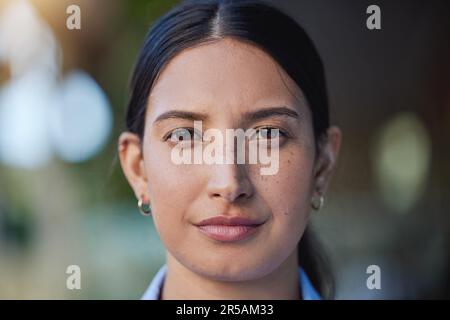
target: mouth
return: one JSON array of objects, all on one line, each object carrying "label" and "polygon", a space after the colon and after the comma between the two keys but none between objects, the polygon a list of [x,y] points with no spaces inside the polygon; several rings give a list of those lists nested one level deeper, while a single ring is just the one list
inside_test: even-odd
[{"label": "mouth", "polygon": [[248,238],[256,233],[264,223],[261,221],[239,217],[232,217],[219,216],[207,219],[206,219],[195,225],[202,233],[212,239],[223,242],[232,242],[242,240]]}]

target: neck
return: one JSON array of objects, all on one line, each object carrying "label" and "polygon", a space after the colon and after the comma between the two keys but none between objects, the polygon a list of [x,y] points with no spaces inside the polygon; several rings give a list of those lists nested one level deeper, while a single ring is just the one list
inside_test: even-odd
[{"label": "neck", "polygon": [[162,300],[229,300],[275,300],[279,299],[288,300],[296,300],[300,299],[299,280],[297,258],[297,250],[292,253],[280,266],[271,273],[261,278],[253,280],[236,282],[228,281],[221,281],[205,277],[192,271],[181,264],[169,253],[167,253],[167,271],[162,292]]}]

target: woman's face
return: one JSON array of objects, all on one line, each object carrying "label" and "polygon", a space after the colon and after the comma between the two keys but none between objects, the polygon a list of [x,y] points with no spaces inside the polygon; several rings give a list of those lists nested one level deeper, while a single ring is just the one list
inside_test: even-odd
[{"label": "woman's face", "polygon": [[[128,132],[120,140],[120,156],[124,171],[137,197],[150,201],[155,226],[169,254],[185,267],[201,275],[215,279],[234,281],[256,279],[272,272],[296,252],[296,247],[308,222],[311,198],[319,186],[324,192],[339,146],[339,131],[333,144],[325,146],[328,150],[328,162],[316,159],[311,113],[302,92],[293,81],[271,57],[256,47],[233,39],[224,39],[185,50],[172,59],[160,75],[149,95],[141,155],[137,138]],[[212,128],[219,130],[225,138],[225,129],[275,128],[280,130],[278,172],[270,175],[261,175],[261,164],[235,164],[177,164],[173,162],[172,149],[180,144],[171,140],[192,131],[194,119],[202,120],[202,131]],[[221,215],[228,217],[245,217],[262,223],[252,234],[240,240],[224,241],[214,239],[204,233],[196,224],[205,219]],[[184,142],[183,148],[205,148],[205,143],[197,141],[193,144]],[[269,108],[275,108],[276,112],[257,112]]]}]

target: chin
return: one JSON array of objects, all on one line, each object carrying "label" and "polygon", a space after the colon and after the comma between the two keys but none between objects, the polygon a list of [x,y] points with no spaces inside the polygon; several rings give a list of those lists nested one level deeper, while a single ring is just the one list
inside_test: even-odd
[{"label": "chin", "polygon": [[221,263],[217,261],[207,263],[202,265],[198,270],[192,270],[203,276],[218,281],[248,281],[257,279],[263,277],[266,273],[263,271],[268,268],[257,263],[252,263],[248,261],[238,262],[227,259],[227,261]]}]

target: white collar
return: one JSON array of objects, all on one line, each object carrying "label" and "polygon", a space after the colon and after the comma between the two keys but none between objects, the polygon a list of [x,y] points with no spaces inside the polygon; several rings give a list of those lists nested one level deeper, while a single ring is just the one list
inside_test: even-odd
[{"label": "white collar", "polygon": [[[152,280],[149,286],[145,292],[141,299],[144,300],[158,300],[159,298],[162,286],[163,285],[167,270],[167,266],[165,263],[159,270]],[[303,300],[321,300],[320,296],[313,286],[307,275],[301,267],[299,267],[299,273],[300,285],[302,293]]]}]

